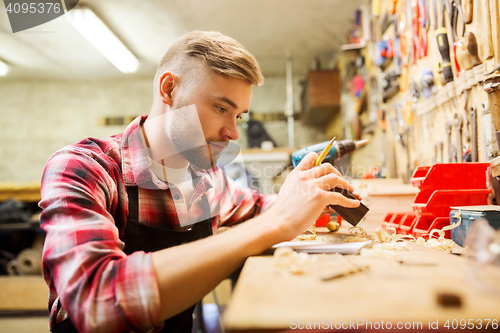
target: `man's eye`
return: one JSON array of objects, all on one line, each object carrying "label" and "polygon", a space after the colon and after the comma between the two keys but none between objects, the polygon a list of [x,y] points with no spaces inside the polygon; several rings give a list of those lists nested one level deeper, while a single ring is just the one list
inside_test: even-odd
[{"label": "man's eye", "polygon": [[237,118],[238,119],[240,120],[243,119],[241,115],[238,115]]},{"label": "man's eye", "polygon": [[226,109],[222,107],[217,107],[217,110],[221,113],[225,113],[226,111]]}]

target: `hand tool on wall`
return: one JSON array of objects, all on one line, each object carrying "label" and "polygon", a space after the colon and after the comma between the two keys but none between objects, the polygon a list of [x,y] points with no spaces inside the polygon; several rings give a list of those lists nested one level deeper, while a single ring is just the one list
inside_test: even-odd
[{"label": "hand tool on wall", "polygon": [[473,17],[473,0],[463,0],[463,6],[464,18],[465,24],[469,24],[472,23]]},{"label": "hand tool on wall", "polygon": [[468,50],[466,45],[461,41],[460,40],[457,44],[457,49],[456,53],[460,67],[461,71],[465,71],[464,72],[473,68],[472,62],[472,58]]},{"label": "hand tool on wall", "polygon": [[483,87],[488,95],[488,99],[491,116],[492,121],[496,132],[496,140],[498,144],[500,150],[500,77],[497,76],[493,78],[487,79],[484,83]]},{"label": "hand tool on wall", "polygon": [[483,138],[484,152],[484,161],[488,161],[494,157],[498,156],[498,148],[494,133],[495,131],[492,121],[492,116],[489,108],[487,103],[482,103],[482,113],[481,117]]},{"label": "hand tool on wall", "polygon": [[492,58],[494,54],[493,42],[492,37],[491,14],[490,16],[489,0],[475,0],[473,4],[474,6],[474,17],[476,18],[474,22],[475,31],[478,33],[478,45],[480,58],[484,63],[484,61]]},{"label": "hand tool on wall", "polygon": [[424,8],[425,12],[425,19],[422,24],[424,28],[428,31],[430,28],[430,11],[429,0],[422,0],[423,4],[422,4],[421,8]]},{"label": "hand tool on wall", "polygon": [[444,163],[444,142],[440,141],[439,146],[440,144],[440,149],[441,163]]},{"label": "hand tool on wall", "polygon": [[447,163],[451,163],[453,162],[454,150],[453,151],[451,136],[452,138],[452,124],[449,120],[446,124],[447,142],[448,154],[448,158]]},{"label": "hand tool on wall", "polygon": [[448,3],[447,9],[450,16],[450,22],[452,29],[452,44],[459,40],[458,27],[458,20],[460,17],[461,33],[462,38],[465,32],[465,20],[461,4],[461,0],[445,0],[449,2]]},{"label": "hand tool on wall", "polygon": [[475,35],[471,32],[466,32],[465,36],[467,43],[467,49],[471,57],[473,67],[480,65],[482,62],[479,57],[478,54],[478,48],[477,41]]},{"label": "hand tool on wall", "polygon": [[[398,74],[394,71],[387,71],[386,73],[382,73],[380,82],[381,84],[382,90],[383,102],[385,103],[391,98],[395,96],[400,90],[400,86],[398,82],[397,83]],[[403,81],[403,77],[400,79]]]},{"label": "hand tool on wall", "polygon": [[456,77],[460,77],[459,76],[461,72],[461,67],[458,60],[459,43],[461,43],[462,42],[458,41],[453,44],[453,56],[456,72]]},{"label": "hand tool on wall", "polygon": [[477,111],[475,106],[471,106],[470,110],[471,120],[471,162],[478,162],[478,148],[477,127]]},{"label": "hand tool on wall", "polygon": [[[358,148],[365,145],[370,141],[366,140],[354,141],[350,139],[346,139],[348,140],[336,141],[334,142],[331,148],[325,156],[322,162],[328,162],[334,165],[334,161],[344,156],[353,152]],[[292,162],[294,167],[310,152],[321,153],[330,142],[331,141],[325,141],[325,142],[303,148],[292,153]]]},{"label": "hand tool on wall", "polygon": [[[390,15],[394,15],[396,12],[398,0],[389,0],[387,6],[387,13]],[[379,3],[378,5],[380,8],[380,0],[376,0],[373,2],[378,2]],[[373,3],[372,4],[372,9],[373,7]]]},{"label": "hand tool on wall", "polygon": [[460,41],[458,34],[458,18],[460,18],[461,26],[462,24],[461,35],[463,36],[465,32],[465,23],[464,19],[460,0],[446,0],[446,5],[447,13],[449,16],[451,28],[451,35],[450,33],[451,40],[450,42],[453,46],[453,56],[456,72],[457,78],[460,73],[460,66],[458,60],[457,49],[459,45]]},{"label": "hand tool on wall", "polygon": [[[489,6],[491,18],[491,38],[493,42],[494,57],[495,61],[495,65],[500,65],[500,4],[498,0],[489,0]],[[490,109],[493,113],[492,107],[490,103]],[[500,130],[498,127],[497,130]]]},{"label": "hand tool on wall", "polygon": [[455,114],[454,116],[453,123],[453,127],[455,131],[455,141],[456,139],[455,148],[455,154],[454,158],[455,162],[459,163],[462,162],[462,153],[463,149],[462,140],[462,130],[463,120],[461,115],[459,114]]},{"label": "hand tool on wall", "polygon": [[433,9],[433,29],[436,30],[437,30],[439,26],[438,25],[438,13],[437,0],[431,0],[434,2],[432,3]]},{"label": "hand tool on wall", "polygon": [[435,84],[434,77],[432,71],[426,68],[423,68],[421,72],[421,83],[423,90],[424,97],[427,98],[431,97],[433,94],[437,93],[437,88]]},{"label": "hand tool on wall", "polygon": [[443,2],[448,0],[438,0],[439,5],[437,10],[441,12],[441,17],[439,27],[436,31],[436,35],[438,47],[440,53],[443,61],[442,65],[442,69],[445,80],[445,84],[449,82],[453,81],[453,74],[451,65],[450,52],[450,46],[448,38],[447,29],[445,28],[444,17],[445,13],[443,11]]},{"label": "hand tool on wall", "polygon": [[423,0],[418,0],[415,5],[413,13],[412,21],[413,37],[413,63],[415,64],[418,59],[424,58],[427,54],[428,47],[428,43],[427,30],[426,31],[425,26],[427,19],[426,14],[425,5]]},{"label": "hand tool on wall", "polygon": [[378,113],[380,127],[382,131],[382,140],[383,144],[381,160],[382,160],[382,165],[387,168],[387,149],[386,128],[387,128],[386,115],[385,110],[379,108]]},{"label": "hand tool on wall", "polygon": [[464,119],[465,123],[463,129],[463,134],[466,141],[466,142],[470,142],[471,138],[469,130],[469,126],[470,124],[468,115],[468,111],[469,107],[468,108],[469,98],[469,94],[467,90],[464,91],[465,102],[463,112],[464,110]]},{"label": "hand tool on wall", "polygon": [[395,141],[399,141],[403,147],[404,148],[406,148],[406,146],[403,138],[399,130],[399,127],[395,116],[393,115],[392,114],[390,118],[391,128],[392,130],[394,135]]}]

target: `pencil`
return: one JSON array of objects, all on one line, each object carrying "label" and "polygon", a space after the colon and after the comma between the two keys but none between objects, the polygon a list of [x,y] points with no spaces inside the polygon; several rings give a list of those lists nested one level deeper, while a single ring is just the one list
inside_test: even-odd
[{"label": "pencil", "polygon": [[315,166],[319,166],[323,161],[326,156],[330,150],[336,138],[335,136],[328,144],[324,149],[320,155],[317,159],[315,163]]}]

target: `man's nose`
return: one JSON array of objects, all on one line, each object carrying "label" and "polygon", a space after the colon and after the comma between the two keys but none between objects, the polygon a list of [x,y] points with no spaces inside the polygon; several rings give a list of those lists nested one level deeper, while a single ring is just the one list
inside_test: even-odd
[{"label": "man's nose", "polygon": [[237,127],[237,123],[236,120],[234,122],[228,123],[222,129],[222,136],[225,137],[229,138],[231,140],[238,140],[239,136],[239,132]]}]

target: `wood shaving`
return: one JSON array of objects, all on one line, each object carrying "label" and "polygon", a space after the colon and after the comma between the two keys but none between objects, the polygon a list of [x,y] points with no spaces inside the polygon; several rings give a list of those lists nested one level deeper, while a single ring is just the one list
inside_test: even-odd
[{"label": "wood shaving", "polygon": [[311,234],[306,234],[300,235],[296,237],[296,240],[316,240],[317,236],[315,224],[313,224],[311,228],[312,229],[308,229],[304,232],[308,232]]},{"label": "wood shaving", "polygon": [[352,227],[348,230],[353,236],[346,239],[345,242],[363,242],[370,241],[370,239],[368,238],[366,230],[363,229],[363,228],[355,226],[356,227]]},{"label": "wood shaving", "polygon": [[395,259],[399,257],[399,252],[404,251],[410,251],[411,249],[407,242],[404,241],[402,242],[378,243],[374,244],[372,248],[365,248],[361,249],[360,254],[361,256],[368,257],[387,259]]},{"label": "wood shaving", "polygon": [[[445,238],[445,231],[454,229],[458,227],[462,223],[461,211],[456,213],[455,217],[458,217],[458,221],[452,225],[446,226],[441,229],[433,229],[429,234],[429,238],[427,241],[421,237],[416,240],[416,243],[434,249],[449,253],[451,253],[455,243],[453,240]],[[439,239],[432,238],[434,233],[439,233]]]},{"label": "wood shaving", "polygon": [[377,238],[377,242],[380,243],[394,242],[403,241],[407,238],[414,240],[416,238],[412,235],[406,235],[398,234],[396,233],[396,229],[393,227],[386,227],[386,231],[387,230],[393,231],[393,234],[390,235],[384,232],[381,228],[377,228],[375,231]]},{"label": "wood shaving", "polygon": [[277,269],[279,273],[288,275],[293,274],[303,274],[305,266],[316,260],[316,257],[310,255],[306,253],[300,253],[296,252],[290,247],[282,247],[277,249],[274,253],[274,264]]},{"label": "wood shaving", "polygon": [[348,230],[352,235],[357,236],[366,236],[367,234],[366,230],[363,229],[363,228],[355,226],[356,227],[352,227]]},{"label": "wood shaving", "polygon": [[367,232],[363,228],[355,226],[356,227],[352,227],[348,230],[353,236],[346,239],[346,242],[362,242],[369,241],[371,240],[367,238]]}]

